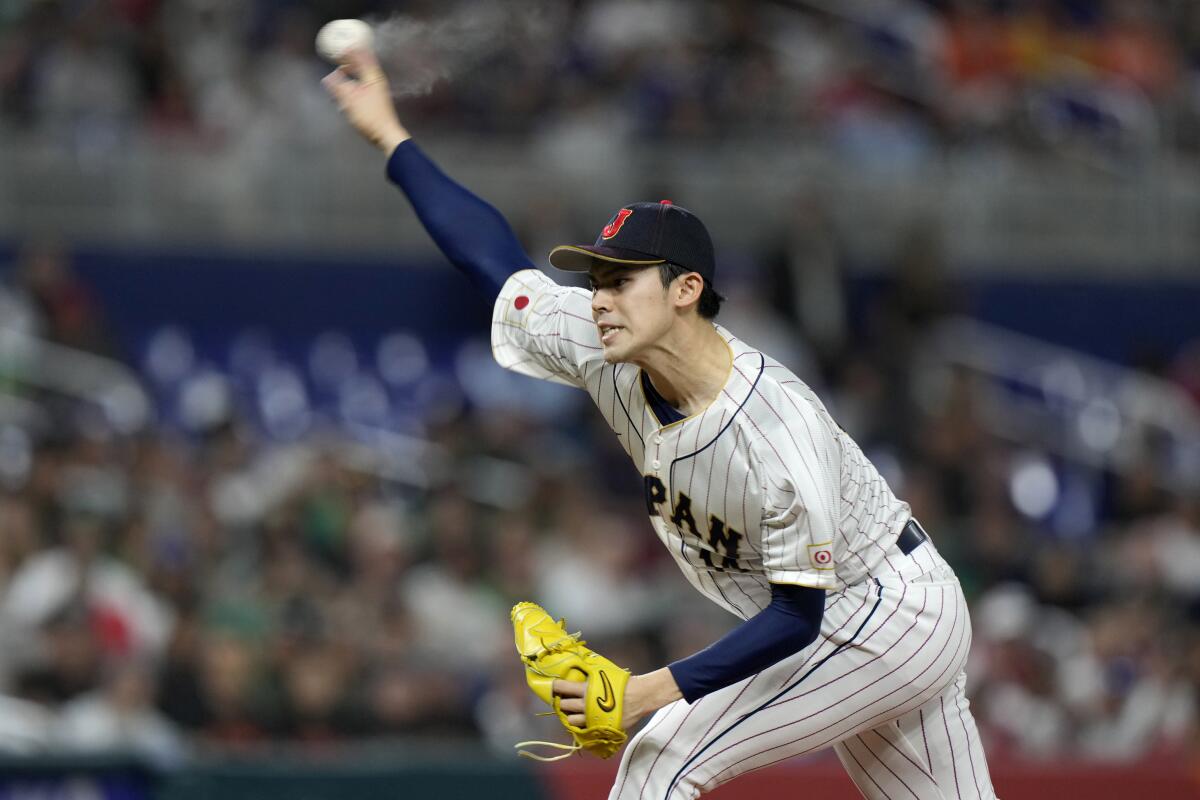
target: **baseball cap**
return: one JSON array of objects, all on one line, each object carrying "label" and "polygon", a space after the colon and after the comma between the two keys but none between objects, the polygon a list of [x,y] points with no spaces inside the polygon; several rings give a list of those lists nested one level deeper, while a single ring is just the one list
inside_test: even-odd
[{"label": "baseball cap", "polygon": [[617,211],[592,245],[560,245],[550,252],[549,259],[552,266],[565,271],[588,271],[597,261],[634,266],[649,266],[670,262],[700,274],[711,287],[716,266],[711,238],[703,223],[691,212],[666,200],[658,202],[640,202],[625,206]]}]

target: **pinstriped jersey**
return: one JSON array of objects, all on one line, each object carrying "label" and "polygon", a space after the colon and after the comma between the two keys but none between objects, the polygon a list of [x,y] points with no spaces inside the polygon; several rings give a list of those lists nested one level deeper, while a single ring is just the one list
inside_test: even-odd
[{"label": "pinstriped jersey", "polygon": [[742,619],[755,615],[771,602],[771,582],[836,590],[888,569],[886,552],[911,514],[907,504],[897,499],[854,441],[838,426],[810,388],[778,363],[716,325],[731,352],[732,368],[721,394],[702,412],[666,425],[654,415],[640,367],[627,363],[609,364],[604,360],[587,290],[559,286],[538,270],[522,270],[509,278],[494,305],[491,348],[499,365],[521,373],[586,389],[642,475],[647,511],[655,531],[690,582],[701,592]]}]

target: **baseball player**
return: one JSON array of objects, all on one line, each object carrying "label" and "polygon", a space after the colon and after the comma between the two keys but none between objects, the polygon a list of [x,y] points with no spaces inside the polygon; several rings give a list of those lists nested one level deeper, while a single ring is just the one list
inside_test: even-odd
[{"label": "baseball player", "polygon": [[[745,621],[709,648],[654,672],[630,677],[624,694],[626,729],[652,713],[652,718],[626,746],[610,798],[693,798],[744,773],[831,745],[860,791],[868,798],[995,798],[978,734],[964,694],[964,666],[972,636],[967,607],[956,577],[910,512],[808,387],[778,363],[712,321],[723,299],[714,291],[714,253],[708,233],[698,217],[668,201],[625,205],[602,228],[594,244],[557,246],[549,260],[558,269],[588,273],[593,291],[561,287],[534,268],[499,212],[448,178],[421,152],[397,118],[384,76],[372,52],[358,49],[324,83],[354,127],[387,155],[387,176],[404,191],[430,235],[450,260],[495,301],[491,329],[494,357],[506,369],[586,389],[643,476],[646,507],[654,530],[694,588]],[[583,684],[555,681],[562,708],[583,725]]]}]

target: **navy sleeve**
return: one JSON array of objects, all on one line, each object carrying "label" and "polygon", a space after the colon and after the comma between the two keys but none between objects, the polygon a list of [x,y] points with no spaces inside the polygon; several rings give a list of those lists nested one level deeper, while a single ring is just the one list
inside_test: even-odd
[{"label": "navy sleeve", "polygon": [[684,697],[689,703],[756,673],[799,651],[815,640],[820,630],[824,609],[825,591],[821,589],[772,583],[772,602],[758,614],[744,622],[711,646],[689,657],[670,664],[669,668]]},{"label": "navy sleeve", "polygon": [[389,179],[404,191],[422,224],[445,256],[494,302],[508,277],[515,272],[533,266],[533,262],[523,249],[506,220],[495,208],[448,177],[410,139],[401,143],[388,159],[387,172]]}]

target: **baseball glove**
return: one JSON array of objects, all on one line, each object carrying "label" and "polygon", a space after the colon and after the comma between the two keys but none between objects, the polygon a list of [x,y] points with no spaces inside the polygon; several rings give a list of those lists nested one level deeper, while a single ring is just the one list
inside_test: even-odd
[{"label": "baseball glove", "polygon": [[[544,742],[520,742],[515,747],[541,745],[568,751],[555,757],[545,757],[523,750],[518,751],[520,755],[544,761],[559,760],[582,750],[606,759],[618,751],[628,738],[622,726],[625,688],[629,678],[629,672],[587,648],[577,634],[566,633],[565,620],[556,621],[542,607],[530,602],[522,602],[513,607],[511,614],[517,649],[525,666],[527,683],[536,695],[550,706],[555,714],[574,740],[573,745]],[[554,679],[586,683],[584,727],[573,726],[560,707],[560,698],[553,693]]]}]

